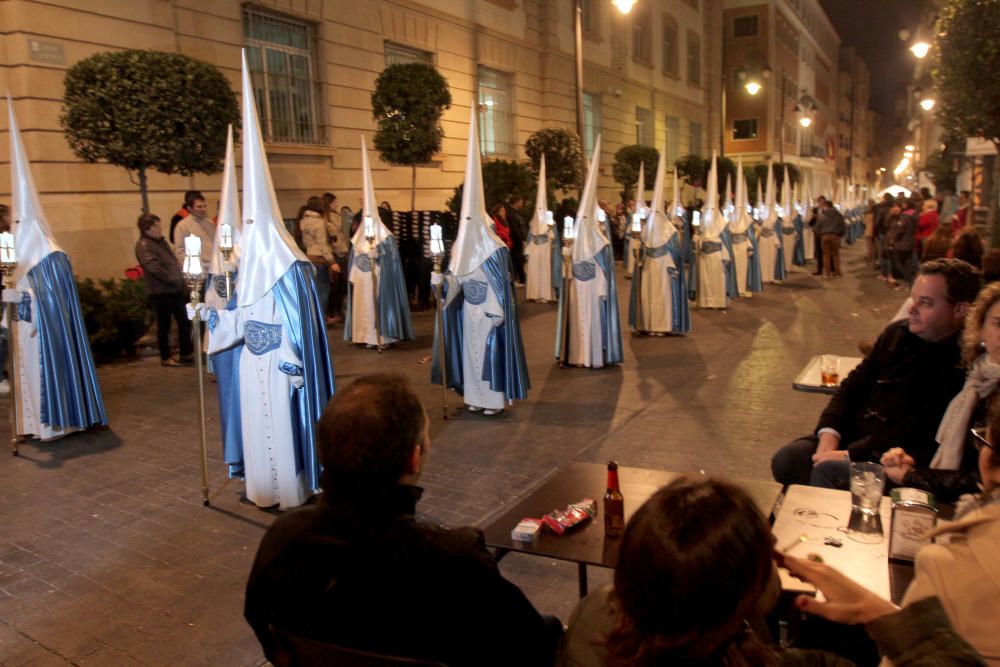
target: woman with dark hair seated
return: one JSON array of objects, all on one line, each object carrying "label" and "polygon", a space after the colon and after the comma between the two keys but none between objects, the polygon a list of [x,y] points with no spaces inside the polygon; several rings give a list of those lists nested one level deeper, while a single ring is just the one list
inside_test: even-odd
[{"label": "woman with dark hair seated", "polygon": [[[806,665],[851,666],[851,661],[818,651],[778,649],[752,630],[749,622],[772,610],[778,599],[780,587],[774,557],[779,557],[795,576],[815,584],[824,594],[825,602],[801,595],[796,607],[836,622],[864,624],[881,651],[899,667],[910,665],[982,665],[972,648],[951,632],[939,602],[935,598],[903,611],[827,566],[774,553],[774,538],[766,520],[741,486],[701,476],[683,476],[660,490],[636,511],[622,536],[613,586],[596,591],[580,602],[571,619],[560,663],[563,667],[655,667],[666,666],[731,667]],[[926,659],[939,656],[938,663]]]}]

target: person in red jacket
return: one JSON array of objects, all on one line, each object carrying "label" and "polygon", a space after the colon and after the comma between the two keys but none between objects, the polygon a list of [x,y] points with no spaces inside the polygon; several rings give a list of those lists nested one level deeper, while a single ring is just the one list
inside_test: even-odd
[{"label": "person in red jacket", "polygon": [[510,251],[512,248],[512,240],[509,226],[507,222],[506,207],[502,204],[496,204],[491,211],[491,217],[494,224],[494,230]]},{"label": "person in red jacket", "polygon": [[922,254],[924,240],[930,237],[940,224],[939,214],[937,208],[937,201],[931,198],[923,199],[922,211],[917,221],[915,238],[917,243],[917,249],[918,253]]}]

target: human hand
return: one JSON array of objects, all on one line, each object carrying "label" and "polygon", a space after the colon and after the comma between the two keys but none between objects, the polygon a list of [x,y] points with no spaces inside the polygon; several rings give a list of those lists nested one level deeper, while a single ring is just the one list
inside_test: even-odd
[{"label": "human hand", "polygon": [[824,432],[819,435],[819,442],[817,448],[816,453],[821,453],[839,449],[840,438],[836,434],[829,432]]},{"label": "human hand", "polygon": [[493,328],[497,328],[501,326],[504,322],[504,318],[497,316],[490,316],[490,322]]},{"label": "human hand", "polygon": [[567,259],[571,256],[571,252],[569,247],[565,246],[562,249],[562,256]]},{"label": "human hand", "polygon": [[21,304],[23,297],[21,291],[15,289],[5,288],[2,291],[2,301],[6,303]]},{"label": "human hand", "polygon": [[236,272],[237,270],[236,264],[233,262],[228,260],[224,260],[222,265],[223,271],[231,274]]},{"label": "human hand", "polygon": [[201,320],[206,320],[205,312],[206,308],[204,303],[198,303],[194,305],[187,303],[186,308],[187,315],[189,320],[193,320],[197,317]]},{"label": "human hand", "polygon": [[443,284],[443,274],[440,272],[432,272],[431,277],[430,283],[432,287],[437,287]]},{"label": "human hand", "polygon": [[813,585],[823,593],[826,601],[821,601],[812,596],[800,595],[795,600],[796,607],[807,613],[819,616],[834,622],[849,624],[867,623],[898,611],[898,607],[880,597],[828,565],[782,554],[779,561],[794,576]]},{"label": "human hand", "polygon": [[341,274],[341,267],[337,262],[333,262],[335,263],[330,264],[329,268],[331,275],[336,274]]},{"label": "human hand", "polygon": [[829,461],[849,461],[849,453],[845,450],[834,450],[822,452],[818,451],[812,456],[813,465],[816,465],[822,462]]}]

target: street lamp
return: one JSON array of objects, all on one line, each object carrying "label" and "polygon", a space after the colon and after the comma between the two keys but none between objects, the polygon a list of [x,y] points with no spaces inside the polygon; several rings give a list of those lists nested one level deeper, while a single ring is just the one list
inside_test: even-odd
[{"label": "street lamp", "polygon": [[923,98],[919,103],[922,109],[926,111],[930,111],[934,108],[936,101],[932,98]]},{"label": "street lamp", "polygon": [[910,50],[916,58],[923,59],[928,53],[930,49],[930,44],[923,40],[919,40],[910,46]]},{"label": "street lamp", "polygon": [[627,14],[630,12],[636,1],[637,0],[612,0],[612,4],[623,14]]},{"label": "street lamp", "polygon": [[904,150],[908,151],[912,151],[915,150],[915,146],[911,144],[909,144],[904,147]]},{"label": "street lamp", "polygon": [[759,93],[762,88],[761,84],[755,81],[750,81],[745,84],[745,89],[751,96],[755,96]]}]

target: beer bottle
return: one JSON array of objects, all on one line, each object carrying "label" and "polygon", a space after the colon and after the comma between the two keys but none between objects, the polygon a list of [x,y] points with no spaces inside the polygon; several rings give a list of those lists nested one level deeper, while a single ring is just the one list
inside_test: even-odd
[{"label": "beer bottle", "polygon": [[620,489],[618,473],[618,463],[613,460],[607,463],[607,489],[603,500],[606,536],[619,537],[623,532],[625,523],[624,516],[624,499]]}]

